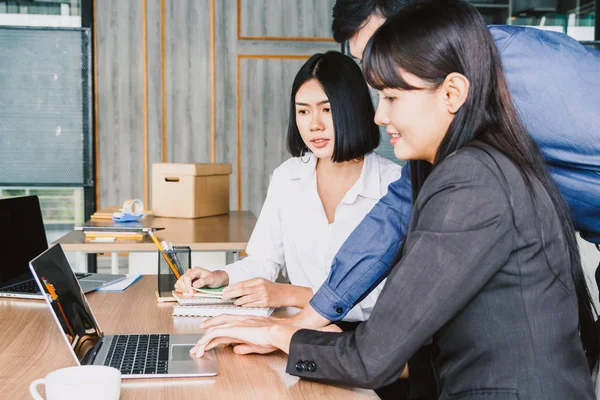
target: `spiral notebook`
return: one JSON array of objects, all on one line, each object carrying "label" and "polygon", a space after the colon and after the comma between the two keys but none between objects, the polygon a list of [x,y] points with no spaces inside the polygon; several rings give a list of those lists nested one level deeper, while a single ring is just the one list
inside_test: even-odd
[{"label": "spiral notebook", "polygon": [[275,308],[256,308],[236,306],[231,304],[216,304],[194,305],[184,305],[178,304],[173,307],[173,316],[209,317],[212,317],[224,314],[255,316],[262,316],[266,317],[271,315]]},{"label": "spiral notebook", "polygon": [[222,300],[221,298],[209,297],[205,297],[197,292],[192,296],[183,294],[176,291],[172,291],[172,295],[178,303],[180,305],[233,305],[234,300]]}]

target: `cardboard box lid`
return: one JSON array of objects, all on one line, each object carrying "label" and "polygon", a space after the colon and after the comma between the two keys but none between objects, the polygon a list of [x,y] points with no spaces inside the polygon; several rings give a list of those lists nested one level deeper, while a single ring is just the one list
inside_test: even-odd
[{"label": "cardboard box lid", "polygon": [[192,175],[196,176],[219,175],[227,175],[232,173],[232,168],[231,164],[225,163],[152,163],[152,170],[153,174],[174,175]]}]

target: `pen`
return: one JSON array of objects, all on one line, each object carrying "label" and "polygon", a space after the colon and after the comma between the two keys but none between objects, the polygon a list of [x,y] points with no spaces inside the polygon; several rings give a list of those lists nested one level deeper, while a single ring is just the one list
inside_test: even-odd
[{"label": "pen", "polygon": [[180,274],[183,275],[185,271],[183,269],[180,262],[177,254],[171,242],[167,243],[166,241],[162,241],[161,243],[163,248],[167,253],[167,254],[171,260],[177,268]]},{"label": "pen", "polygon": [[48,282],[46,278],[42,275],[41,280],[45,287],[51,297],[52,301],[55,302],[61,313],[63,318],[63,321],[67,327],[69,331],[71,337],[75,337],[73,331],[69,323],[69,319],[66,316],[57,294],[52,284]]},{"label": "pen", "polygon": [[159,250],[160,250],[163,257],[168,264],[171,270],[178,280],[181,276],[179,272],[175,266],[173,264],[168,256],[164,251],[160,243],[155,236],[150,228],[146,229],[145,230],[151,238],[156,245]]}]

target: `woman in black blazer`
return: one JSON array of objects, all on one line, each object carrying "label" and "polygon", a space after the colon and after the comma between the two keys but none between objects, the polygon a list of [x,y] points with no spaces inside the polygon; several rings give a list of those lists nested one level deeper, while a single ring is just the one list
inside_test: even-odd
[{"label": "woman in black blazer", "polygon": [[523,127],[508,92],[497,50],[480,14],[464,0],[426,0],[386,22],[373,37],[365,50],[364,69],[367,82],[381,92],[375,122],[385,125],[398,158],[411,160],[414,207],[413,216],[406,240],[369,320],[359,325],[355,332],[319,332],[263,320],[233,322],[208,330],[194,350],[196,356],[221,343],[247,343],[263,346],[276,346],[289,354],[287,373],[312,379],[377,389],[399,378],[409,357],[431,340],[439,351],[434,361],[439,399],[594,399],[589,366],[595,364],[598,354],[591,303],[583,274],[573,227],[564,202],[550,177],[538,148]]}]

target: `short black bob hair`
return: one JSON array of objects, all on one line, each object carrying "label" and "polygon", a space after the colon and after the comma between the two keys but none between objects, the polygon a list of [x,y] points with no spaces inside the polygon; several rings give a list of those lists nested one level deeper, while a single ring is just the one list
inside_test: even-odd
[{"label": "short black bob hair", "polygon": [[337,52],[332,51],[313,55],[301,68],[294,79],[290,101],[290,114],[287,138],[287,149],[293,157],[300,157],[309,150],[303,141],[296,123],[295,97],[300,87],[308,81],[315,79],[325,92],[330,102],[334,129],[334,149],[332,157],[332,162],[343,162],[361,158],[372,151],[379,145],[380,137],[378,128],[374,121],[374,111],[368,88],[361,71],[357,64],[349,57]]}]

